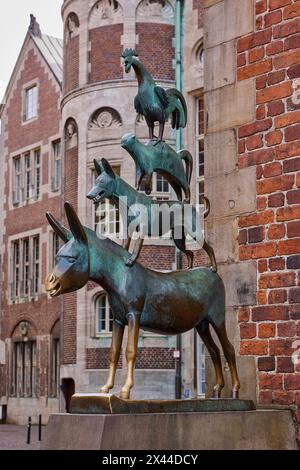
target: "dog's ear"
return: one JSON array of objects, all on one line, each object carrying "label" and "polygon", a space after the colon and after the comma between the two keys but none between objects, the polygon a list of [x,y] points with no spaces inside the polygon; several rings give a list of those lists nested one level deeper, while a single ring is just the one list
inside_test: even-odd
[{"label": "dog's ear", "polygon": [[105,158],[102,158],[101,162],[104,170],[112,179],[115,179],[116,176],[113,170],[113,169],[109,163]]},{"label": "dog's ear", "polygon": [[102,168],[100,162],[98,162],[95,158],[94,161],[94,165],[97,175],[100,176],[102,172]]}]

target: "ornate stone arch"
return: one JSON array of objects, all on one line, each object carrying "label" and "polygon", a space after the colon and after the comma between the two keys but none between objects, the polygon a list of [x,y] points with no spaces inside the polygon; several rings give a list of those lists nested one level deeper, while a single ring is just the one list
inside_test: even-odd
[{"label": "ornate stone arch", "polygon": [[70,117],[66,121],[64,129],[65,147],[67,151],[71,148],[77,147],[78,145],[78,127],[76,122],[75,119]]},{"label": "ornate stone arch", "polygon": [[98,0],[91,9],[89,17],[89,29],[97,28],[97,27],[114,24],[121,23],[123,22],[123,12],[122,8],[120,4],[117,0]]},{"label": "ornate stone arch", "polygon": [[106,128],[117,128],[123,125],[122,119],[118,111],[110,107],[103,107],[96,110],[92,115],[89,120],[88,127],[89,130],[94,130]]},{"label": "ornate stone arch", "polygon": [[70,39],[71,39],[79,34],[80,21],[76,13],[75,12],[71,12],[67,17],[65,24],[65,37],[67,43]]},{"label": "ornate stone arch", "polygon": [[165,23],[175,25],[175,4],[174,0],[141,0],[137,7],[136,14],[136,22],[158,23]]},{"label": "ornate stone arch", "polygon": [[18,321],[18,323],[14,325],[11,331],[10,337],[14,340],[23,340],[26,338],[36,338],[37,334],[37,330],[36,326],[31,319],[24,317],[24,319]]}]

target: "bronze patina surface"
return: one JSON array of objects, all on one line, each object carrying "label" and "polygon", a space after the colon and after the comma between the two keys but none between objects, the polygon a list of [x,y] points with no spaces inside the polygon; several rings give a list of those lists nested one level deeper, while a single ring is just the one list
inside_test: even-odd
[{"label": "bronze patina surface", "polygon": [[176,89],[170,89],[166,90],[162,87],[158,86],[150,74],[142,63],[137,60],[138,55],[137,52],[131,49],[126,49],[122,55],[126,73],[129,73],[132,67],[134,69],[138,82],[138,93],[134,101],[136,112],[140,115],[144,116],[149,129],[149,135],[150,139],[155,139],[154,132],[154,126],[155,122],[159,122],[159,141],[163,140],[164,129],[166,120],[171,116],[171,124],[173,129],[185,128],[187,121],[187,108],[185,100],[181,92]]},{"label": "bronze patina surface", "polygon": [[[125,240],[124,246],[128,251],[133,234],[135,226],[130,222],[138,218],[139,212],[139,207],[142,206],[147,211],[148,219],[148,226],[144,228],[146,235],[151,236],[151,227],[156,225],[159,226],[158,221],[153,220],[155,212],[151,210],[156,206],[162,207],[167,206],[171,209],[175,202],[184,212],[184,203],[179,201],[157,201],[133,188],[120,177],[114,173],[113,169],[104,157],[100,162],[94,160],[95,169],[98,176],[94,186],[87,196],[91,200],[97,205],[105,199],[109,199],[113,204],[120,205],[126,197],[126,203],[125,212],[127,215],[126,225],[128,228],[127,240]],[[194,206],[190,217],[185,219],[184,214],[181,219],[185,225],[177,227],[175,217],[170,218],[170,225],[160,227],[159,237],[163,235],[171,229],[172,238],[177,248],[188,257],[188,267],[192,269],[194,255],[192,251],[186,248],[186,236],[189,235],[203,247],[210,259],[212,270],[217,272],[217,265],[213,249],[204,238],[198,241],[193,230],[197,223],[196,219],[199,215]],[[127,266],[132,266],[139,257],[144,241],[143,231],[139,231],[139,236],[135,239],[133,253],[126,262]],[[206,207],[204,214],[204,219],[208,216],[210,209],[210,205],[207,197],[202,197]],[[174,235],[178,233],[181,234],[179,238]]]},{"label": "bronze patina surface", "polygon": [[[190,185],[193,168],[193,158],[190,152],[186,150],[182,150],[178,153],[169,145],[165,142],[154,143],[152,140],[145,144],[138,140],[134,134],[127,134],[122,137],[121,145],[132,157],[136,166],[137,191],[141,189],[142,182],[144,182],[146,195],[150,195],[152,191],[152,178],[153,172],[157,172],[164,176],[173,188],[179,201],[182,201],[182,189],[185,194],[185,202],[190,203]],[[185,169],[182,163],[185,162]]]},{"label": "bronze patina surface", "polygon": [[212,399],[167,400],[125,400],[112,394],[76,394],[72,396],[70,407],[70,413],[75,414],[125,414],[148,413],[175,413],[198,412],[213,412],[236,411],[250,411],[255,410],[255,406],[252,400]]},{"label": "bronze patina surface", "polygon": [[206,346],[212,358],[216,374],[216,382],[213,393],[213,397],[220,397],[224,382],[219,349],[212,338],[209,327],[212,326],[218,336],[230,369],[232,381],[232,397],[237,399],[240,386],[236,365],[235,351],[227,336],[225,321],[225,291],[223,282],[219,275],[206,267],[167,273],[153,271],[137,263],[130,267],[126,263],[130,255],[126,250],[108,238],[98,238],[95,232],[83,226],[71,205],[66,202],[65,209],[71,231],[68,230],[49,213],[47,215],[48,220],[55,232],[61,237],[65,244],[58,252],[54,269],[45,282],[46,291],[53,297],[80,289],[85,286],[89,279],[99,284],[107,292],[109,301],[114,317],[111,349],[109,358],[110,366],[108,380],[100,392],[107,393],[114,387],[115,376],[120,354],[125,326],[128,326],[128,335],[126,357],[128,367],[126,380],[121,392],[121,398],[129,399],[134,382],[134,369],[137,355],[139,332],[140,328],[157,333],[172,335],[180,334],[195,328]]}]

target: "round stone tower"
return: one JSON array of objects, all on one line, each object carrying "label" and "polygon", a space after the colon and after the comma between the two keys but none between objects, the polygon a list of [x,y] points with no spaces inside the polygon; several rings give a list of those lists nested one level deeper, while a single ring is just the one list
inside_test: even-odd
[{"label": "round stone tower", "polygon": [[[86,195],[92,187],[94,175],[93,160],[105,157],[128,183],[135,187],[135,167],[132,159],[120,145],[122,135],[132,132],[142,139],[148,139],[148,129],[144,121],[138,120],[134,107],[134,98],[137,92],[137,82],[134,73],[126,74],[121,57],[124,48],[132,48],[137,50],[139,57],[159,84],[166,88],[174,86],[175,74],[174,66],[175,0],[65,0],[62,9],[64,25],[64,77],[62,107],[62,120],[64,132],[64,198],[74,205],[83,223],[95,228],[95,222],[101,218]],[[91,283],[87,288],[66,296],[64,300],[64,343],[62,376],[73,378],[81,391],[90,390],[90,383],[103,383],[101,373],[91,370],[107,368],[101,359],[108,356],[109,335],[96,335],[95,300],[102,290]],[[155,381],[165,383],[162,393],[172,396],[174,390],[174,361],[171,340],[167,338],[153,339],[146,334],[142,341],[142,356],[137,373],[137,392],[142,389],[146,374],[154,385]],[[174,258],[174,247],[168,242],[158,242],[155,246],[146,243],[141,260],[156,269],[171,269]],[[168,125],[164,136],[169,142],[174,142],[174,133]],[[157,186],[157,190],[168,191],[163,180]],[[160,377],[160,369],[169,369],[169,373]],[[151,370],[146,373],[145,369],[157,368],[156,372]],[[147,347],[151,353],[147,356]]]}]

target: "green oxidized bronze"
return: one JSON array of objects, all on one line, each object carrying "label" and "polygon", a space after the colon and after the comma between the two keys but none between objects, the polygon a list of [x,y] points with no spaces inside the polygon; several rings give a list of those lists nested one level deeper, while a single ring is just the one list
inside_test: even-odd
[{"label": "green oxidized bronze", "polygon": [[[145,192],[149,195],[152,191],[152,178],[153,172],[157,172],[164,176],[173,188],[179,201],[182,201],[182,189],[185,194],[185,202],[190,203],[190,184],[193,167],[193,156],[186,150],[182,150],[178,153],[170,146],[163,141],[156,145],[151,140],[147,145],[143,144],[132,134],[126,134],[122,139],[121,145],[131,156],[135,162],[136,168],[137,190],[141,189],[143,178],[145,183]],[[185,162],[186,170],[184,169],[183,162]]]},{"label": "green oxidized bronze", "polygon": [[122,55],[124,62],[126,73],[129,73],[132,67],[134,69],[138,82],[138,93],[134,101],[136,112],[144,117],[148,126],[150,139],[154,139],[154,126],[155,122],[159,122],[159,140],[163,140],[164,129],[166,120],[171,116],[171,124],[173,129],[185,128],[187,121],[187,109],[185,100],[182,94],[176,89],[170,89],[166,90],[161,87],[156,85],[155,81],[142,63],[137,60],[138,55],[137,52],[131,49],[126,49]]},{"label": "green oxidized bronze", "polygon": [[64,227],[48,212],[47,217],[52,227],[65,243],[58,253],[54,270],[46,280],[46,290],[53,297],[80,289],[85,286],[89,278],[97,283],[107,292],[110,305],[114,316],[109,375],[107,382],[101,390],[105,394],[114,387],[115,375],[120,354],[125,325],[128,325],[128,339],[126,353],[128,368],[126,380],[121,392],[121,398],[129,399],[134,382],[134,369],[137,353],[139,328],[157,333],[172,335],[180,334],[195,328],[206,346],[212,358],[216,373],[216,384],[212,395],[219,398],[224,382],[219,350],[211,336],[209,326],[213,327],[219,339],[231,371],[232,381],[232,397],[237,398],[240,385],[237,373],[234,348],[228,340],[225,324],[225,292],[222,280],[216,273],[206,267],[185,271],[177,271],[169,273],[154,272],[136,263],[131,268],[125,265],[130,256],[126,250],[111,240],[98,238],[92,230],[82,226],[73,208],[69,203],[65,203],[65,209],[71,232]]},{"label": "green oxidized bronze", "polygon": [[[128,251],[133,234],[132,230],[138,228],[131,222],[139,216],[139,208],[143,207],[147,212],[148,223],[146,229],[146,236],[152,236],[151,227],[156,226],[156,222],[153,218],[158,212],[153,211],[153,206],[166,207],[172,208],[174,203],[181,207],[182,212],[184,209],[184,203],[179,201],[157,201],[142,193],[137,191],[116,174],[108,162],[103,158],[100,163],[94,160],[95,169],[98,176],[94,186],[87,196],[97,204],[107,198],[113,203],[118,206],[122,205],[125,197],[126,203],[125,212],[128,218],[126,222],[128,229],[127,240],[125,240],[124,246]],[[163,235],[171,230],[173,240],[178,249],[188,256],[188,267],[193,268],[193,251],[186,249],[186,235],[188,234],[204,248],[210,258],[212,269],[217,272],[217,265],[213,249],[202,237],[202,231],[200,241],[193,229],[196,225],[196,219],[199,215],[193,206],[190,218],[180,217],[180,222],[184,222],[185,226],[176,227],[177,217],[170,217],[170,224],[158,226],[160,230],[159,236]],[[143,235],[140,231],[139,236],[135,241],[133,252],[129,259],[126,262],[128,266],[132,266],[139,256],[142,248],[144,239]],[[204,218],[208,216],[210,209],[209,201],[204,197],[207,206],[204,214]],[[180,234],[180,237],[174,235]]]}]

